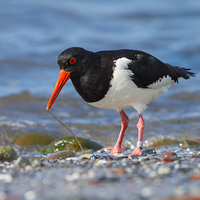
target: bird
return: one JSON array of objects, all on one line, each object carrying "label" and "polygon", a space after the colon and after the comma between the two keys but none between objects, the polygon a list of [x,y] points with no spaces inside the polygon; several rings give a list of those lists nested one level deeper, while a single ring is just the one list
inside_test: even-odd
[{"label": "bird", "polygon": [[143,143],[143,132],[145,124],[143,117],[143,113],[147,108],[149,103],[163,94],[167,92],[169,88],[181,78],[188,79],[195,76],[195,73],[191,72],[191,69],[183,68],[165,63],[153,56],[143,51],[127,49],[111,50],[92,52],[80,47],[70,47],[59,54],[57,61],[60,68],[60,74],[46,108],[47,112],[52,106],[66,82],[67,82],[70,78],[75,89],[83,99],[90,105],[100,108],[117,110],[121,118],[121,129],[117,141],[109,155],[113,155],[117,153],[122,153],[121,147],[123,138],[129,122],[129,118],[123,110],[127,108],[134,108],[139,117],[137,125],[138,133],[138,137],[136,147],[130,155],[142,155]]}]

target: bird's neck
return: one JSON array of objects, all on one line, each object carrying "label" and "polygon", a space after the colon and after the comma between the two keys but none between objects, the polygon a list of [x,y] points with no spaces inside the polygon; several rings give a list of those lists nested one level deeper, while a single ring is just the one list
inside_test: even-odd
[{"label": "bird's neck", "polygon": [[85,101],[89,103],[98,101],[102,99],[106,94],[109,88],[110,79],[112,78],[112,70],[111,72],[112,67],[110,66],[105,66],[101,64],[101,61],[94,63],[91,62],[82,68],[88,69],[81,73],[77,74],[76,75],[71,77],[72,82],[76,90],[79,94]]}]

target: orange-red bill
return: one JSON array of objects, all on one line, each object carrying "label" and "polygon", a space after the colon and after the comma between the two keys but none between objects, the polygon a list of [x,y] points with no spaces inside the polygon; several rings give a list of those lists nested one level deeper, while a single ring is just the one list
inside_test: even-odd
[{"label": "orange-red bill", "polygon": [[55,101],[58,96],[64,85],[68,80],[70,77],[70,72],[65,72],[64,70],[60,70],[60,74],[56,84],[53,91],[51,96],[47,105],[46,110],[49,110]]}]

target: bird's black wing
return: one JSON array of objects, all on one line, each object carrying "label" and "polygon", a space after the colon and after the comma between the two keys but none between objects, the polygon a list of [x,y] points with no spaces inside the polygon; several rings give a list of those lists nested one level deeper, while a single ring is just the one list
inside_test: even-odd
[{"label": "bird's black wing", "polygon": [[139,87],[144,88],[149,88],[150,85],[157,82],[162,80],[165,77],[170,77],[169,79],[170,83],[172,81],[177,82],[179,77],[174,67],[170,65],[168,65],[162,62],[156,58],[144,52],[138,51],[136,51],[132,57],[128,58],[132,60],[132,62],[128,64],[128,69],[132,71],[133,73],[132,77],[131,78],[135,84]]}]

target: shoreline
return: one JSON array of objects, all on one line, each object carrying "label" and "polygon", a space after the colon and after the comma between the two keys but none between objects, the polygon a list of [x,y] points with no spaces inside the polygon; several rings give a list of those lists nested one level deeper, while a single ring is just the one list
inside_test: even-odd
[{"label": "shoreline", "polygon": [[1,184],[0,189],[0,199],[5,200],[36,200],[64,199],[77,200],[81,200],[90,199],[88,200],[109,199],[113,200],[120,199],[146,199],[150,200],[163,199],[163,200],[200,198],[200,152],[189,150],[179,150],[171,151],[174,149],[169,147],[165,150],[161,149],[156,149],[157,152],[147,149],[148,154],[141,156],[135,156],[129,157],[126,153],[116,156],[107,156],[96,152],[88,156],[88,154],[81,156],[77,154],[78,157],[72,157],[64,159],[49,160],[44,156],[20,156],[16,161],[10,162],[5,162],[0,164],[1,169],[0,180]]}]

